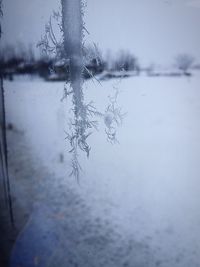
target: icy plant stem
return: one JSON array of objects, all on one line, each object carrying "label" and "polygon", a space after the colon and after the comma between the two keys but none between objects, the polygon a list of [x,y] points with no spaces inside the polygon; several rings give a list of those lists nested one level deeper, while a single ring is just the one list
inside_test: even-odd
[{"label": "icy plant stem", "polygon": [[83,35],[82,5],[81,0],[61,0],[62,6],[62,25],[64,45],[65,58],[69,60],[70,82],[72,90],[73,95],[74,117],[75,131],[74,135],[76,140],[73,140],[74,146],[72,165],[73,170],[72,174],[76,176],[77,180],[79,177],[79,164],[77,161],[77,148],[80,141],[83,137],[85,133],[85,123],[84,100],[82,88],[83,81],[82,77],[83,67],[82,41]]},{"label": "icy plant stem", "polygon": [[83,28],[81,0],[62,0],[62,17],[64,44],[65,55],[68,60],[69,58],[70,66],[70,78],[71,86],[73,90],[74,97],[73,97],[76,115],[76,116],[81,115],[80,113],[83,101],[82,83],[83,83],[82,77],[83,67],[82,43],[82,34]]}]

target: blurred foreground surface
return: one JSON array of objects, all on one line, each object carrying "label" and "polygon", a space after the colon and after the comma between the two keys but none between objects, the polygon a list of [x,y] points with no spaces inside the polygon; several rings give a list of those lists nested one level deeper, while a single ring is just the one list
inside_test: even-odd
[{"label": "blurred foreground surface", "polygon": [[136,77],[119,80],[103,81],[102,86],[89,80],[85,86],[86,100],[93,100],[98,108],[104,110],[108,95],[113,95],[113,86],[120,89],[119,103],[127,114],[122,127],[118,131],[119,144],[113,145],[107,143],[103,125],[100,124],[98,132],[94,132],[90,139],[92,149],[89,160],[85,159],[85,155],[80,155],[80,160],[83,170],[79,186],[73,177],[67,176],[70,172],[70,156],[64,131],[69,115],[66,111],[71,102],[60,101],[63,95],[63,83],[50,83],[37,80],[33,81],[22,80],[5,83],[8,128],[9,162],[17,228],[20,232],[11,254],[10,267],[47,266],[71,266],[92,267],[109,266],[152,267],[156,266],[169,267],[198,267],[200,260],[200,240],[199,225],[200,221],[199,198],[200,191],[199,182],[200,166],[199,162],[200,140],[200,92],[199,88],[200,78],[198,73],[190,78],[180,77],[175,78],[159,77]]}]

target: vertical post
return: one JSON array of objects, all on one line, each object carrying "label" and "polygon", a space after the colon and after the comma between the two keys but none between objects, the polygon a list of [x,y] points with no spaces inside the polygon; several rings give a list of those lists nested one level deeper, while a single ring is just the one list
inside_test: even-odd
[{"label": "vertical post", "polygon": [[[10,189],[10,184],[8,170],[7,148],[6,127],[5,105],[4,95],[3,80],[3,76],[1,72],[0,73],[0,161],[1,173],[0,173],[3,185],[4,195],[7,206],[8,206],[10,218],[12,226],[14,226],[14,219],[12,205],[12,201]],[[3,14],[2,9],[2,0],[0,0],[0,16],[4,15]],[[0,26],[0,39],[2,34],[1,27],[1,23]]]},{"label": "vertical post", "polygon": [[12,201],[11,194],[9,176],[8,171],[8,167],[7,148],[7,144],[6,129],[6,125],[5,106],[4,93],[3,82],[3,78],[1,72],[0,74],[0,122],[0,154],[1,168],[2,168],[1,172],[3,183],[5,198],[9,211],[11,222],[11,223],[14,227],[14,219],[12,205]]}]

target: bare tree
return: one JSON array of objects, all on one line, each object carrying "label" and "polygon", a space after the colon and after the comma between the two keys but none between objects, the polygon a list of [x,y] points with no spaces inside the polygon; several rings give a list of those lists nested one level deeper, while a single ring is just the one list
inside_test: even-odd
[{"label": "bare tree", "polygon": [[140,67],[138,61],[138,59],[133,55],[129,52],[127,51],[121,50],[118,54],[116,58],[113,62],[112,67],[114,70],[118,70],[118,71],[122,70],[127,71],[136,71],[139,75]]},{"label": "bare tree", "polygon": [[191,67],[194,62],[194,60],[193,56],[192,56],[188,54],[179,54],[176,58],[176,66],[177,66],[179,70],[181,70],[184,75],[190,75],[190,73],[188,71]]}]

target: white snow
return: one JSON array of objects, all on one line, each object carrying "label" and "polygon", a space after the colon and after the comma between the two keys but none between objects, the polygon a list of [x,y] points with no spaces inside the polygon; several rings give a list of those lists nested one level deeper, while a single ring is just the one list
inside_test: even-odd
[{"label": "white snow", "polygon": [[[80,160],[83,170],[79,186],[75,180],[67,175],[70,173],[70,156],[68,152],[69,146],[65,137],[64,130],[67,124],[69,102],[61,101],[64,86],[62,82],[51,83],[40,81],[17,81],[5,83],[7,112],[8,121],[24,132],[26,141],[31,152],[36,159],[56,177],[55,183],[64,182],[66,188],[72,188],[91,209],[91,216],[99,217],[110,223],[117,232],[124,238],[132,238],[139,242],[147,242],[157,260],[157,266],[165,266],[198,267],[200,260],[200,233],[199,229],[200,219],[199,199],[200,191],[199,181],[200,169],[200,74],[196,73],[192,78],[176,77],[135,77],[119,80],[112,80],[101,82],[102,86],[94,81],[87,81],[85,85],[86,100],[93,100],[100,110],[104,111],[108,101],[107,96],[113,94],[113,86],[120,88],[119,104],[127,114],[122,125],[118,130],[117,137],[120,143],[113,146],[107,142],[103,124],[100,122],[99,131],[93,133],[89,140],[92,148],[89,160],[81,153]],[[59,163],[59,156],[63,152],[65,163]]]}]

